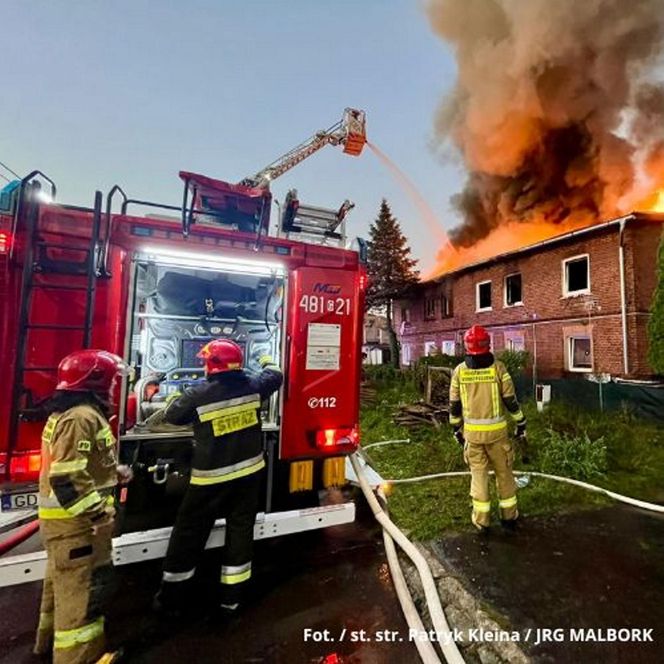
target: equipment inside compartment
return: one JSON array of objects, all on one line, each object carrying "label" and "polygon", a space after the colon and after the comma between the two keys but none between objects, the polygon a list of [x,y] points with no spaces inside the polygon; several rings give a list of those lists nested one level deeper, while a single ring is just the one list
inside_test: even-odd
[{"label": "equipment inside compartment", "polygon": [[279,362],[284,281],[283,276],[199,269],[146,262],[136,265],[130,360],[135,373],[134,389],[137,405],[137,424],[141,424],[164,407],[168,396],[205,380],[202,360],[197,357],[198,352],[211,340],[221,338],[232,339],[243,349],[246,369],[259,372],[259,358],[267,354]]}]

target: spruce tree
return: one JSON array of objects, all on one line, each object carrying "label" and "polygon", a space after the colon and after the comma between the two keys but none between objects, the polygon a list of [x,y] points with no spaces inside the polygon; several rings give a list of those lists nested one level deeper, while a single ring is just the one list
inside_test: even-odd
[{"label": "spruce tree", "polygon": [[367,308],[385,307],[388,331],[390,340],[391,358],[394,366],[399,366],[399,345],[393,325],[393,301],[402,295],[410,287],[418,282],[419,274],[416,268],[417,261],[411,258],[411,250],[397,220],[393,215],[387,201],[383,199],[376,219],[371,226],[367,262],[367,268],[369,279],[369,286],[366,299]]},{"label": "spruce tree", "polygon": [[660,243],[658,254],[658,280],[651,306],[651,315],[648,325],[649,347],[649,362],[656,374],[664,375],[664,237]]}]

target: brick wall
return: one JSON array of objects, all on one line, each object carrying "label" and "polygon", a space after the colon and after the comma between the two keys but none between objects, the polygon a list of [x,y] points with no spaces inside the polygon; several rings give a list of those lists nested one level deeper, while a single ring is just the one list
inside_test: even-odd
[{"label": "brick wall", "polygon": [[[620,225],[614,224],[578,235],[570,234],[536,250],[524,250],[456,272],[436,281],[423,284],[415,297],[396,303],[395,318],[406,360],[414,360],[424,354],[425,345],[434,342],[438,350],[455,342],[459,353],[463,331],[474,324],[484,325],[492,333],[494,350],[524,346],[532,355],[537,354],[538,373],[543,377],[569,376],[568,339],[575,336],[589,337],[592,342],[593,371],[618,375],[623,374],[623,355],[619,257]],[[636,220],[628,222],[624,235],[628,333],[629,375],[646,376],[652,372],[647,364],[647,315],[656,281],[656,257],[662,224]],[[565,295],[563,287],[563,260],[582,255],[589,255],[590,294]],[[522,304],[508,307],[505,300],[505,277],[520,272],[522,281]],[[476,311],[477,283],[491,281],[491,311]],[[442,296],[448,299],[451,315],[442,315]],[[403,309],[409,309],[409,321],[404,323]],[[426,299],[433,300],[433,308],[425,304]],[[534,329],[536,333],[536,350],[533,335]]]}]

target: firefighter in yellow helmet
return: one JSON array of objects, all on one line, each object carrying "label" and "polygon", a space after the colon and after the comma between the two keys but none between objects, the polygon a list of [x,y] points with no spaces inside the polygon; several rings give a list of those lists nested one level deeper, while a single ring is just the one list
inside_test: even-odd
[{"label": "firefighter in yellow helmet", "polygon": [[517,424],[516,434],[519,439],[525,437],[526,420],[517,401],[513,381],[503,363],[495,360],[490,350],[490,336],[484,328],[476,325],[466,332],[464,339],[466,358],[453,372],[450,388],[450,423],[453,427],[456,440],[464,447],[464,459],[471,469],[472,522],[480,532],[486,532],[490,523],[489,471],[493,470],[495,474],[502,526],[510,530],[514,528],[518,515],[515,479],[512,470],[515,451],[508,435],[508,425],[505,415],[507,410]]},{"label": "firefighter in yellow helmet", "polygon": [[58,368],[56,391],[51,401],[51,413],[42,433],[42,462],[39,491],[39,517],[41,534],[47,554],[47,566],[42,595],[39,623],[34,652],[45,655],[52,647],[54,664],[85,664],[98,661],[103,655],[106,663],[114,660],[111,653],[104,654],[104,607],[109,594],[112,574],[111,545],[114,520],[113,492],[118,480],[125,482],[131,480],[131,470],[117,465],[116,442],[107,419],[117,405],[125,365],[118,356],[102,350],[81,350],[64,357]]}]

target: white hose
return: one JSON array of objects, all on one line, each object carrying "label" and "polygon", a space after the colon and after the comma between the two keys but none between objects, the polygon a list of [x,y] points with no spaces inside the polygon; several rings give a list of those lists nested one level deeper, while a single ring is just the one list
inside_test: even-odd
[{"label": "white hose", "polygon": [[[422,633],[426,631],[420,616],[414,603],[401,568],[394,543],[395,542],[384,527],[382,530],[387,560],[396,593],[409,629]],[[442,664],[430,640],[415,638],[415,644],[423,664]],[[385,503],[386,499],[379,489],[381,497]]]},{"label": "white hose", "polygon": [[[632,498],[589,483],[571,478],[544,473],[537,471],[513,471],[515,475],[524,476],[535,476],[569,484],[594,492],[602,494],[617,501],[639,508],[660,513],[664,513],[664,505],[661,505]],[[392,479],[385,480],[385,484],[397,484],[412,483],[446,477],[456,477],[467,476],[471,474],[469,471],[451,471],[410,478]],[[365,449],[372,446],[410,442],[409,439],[401,439],[397,440],[377,442],[362,448]]]},{"label": "white hose", "polygon": [[[664,513],[664,505],[657,504],[643,501],[619,494],[592,484],[570,478],[543,473],[536,471],[514,471],[514,474],[520,476],[533,476],[540,477],[577,486],[598,493],[603,494],[617,501],[646,510],[660,513]],[[467,476],[471,474],[469,471],[452,471],[433,474],[410,478],[392,479],[386,479],[385,484],[400,484],[411,483],[447,477],[456,477]]]},{"label": "white hose", "polygon": [[409,439],[394,439],[396,440],[391,440],[376,442],[372,443],[368,445],[362,445],[362,450],[367,450],[373,447],[377,447],[391,444],[402,443],[409,443],[412,441]]},{"label": "white hose", "polygon": [[443,611],[437,589],[430,569],[425,559],[419,551],[385,513],[372,491],[367,481],[363,470],[358,462],[356,453],[350,456],[350,460],[363,493],[376,519],[415,564],[423,586],[425,597],[438,642],[447,663],[452,664],[465,664],[463,659],[454,640]]}]

